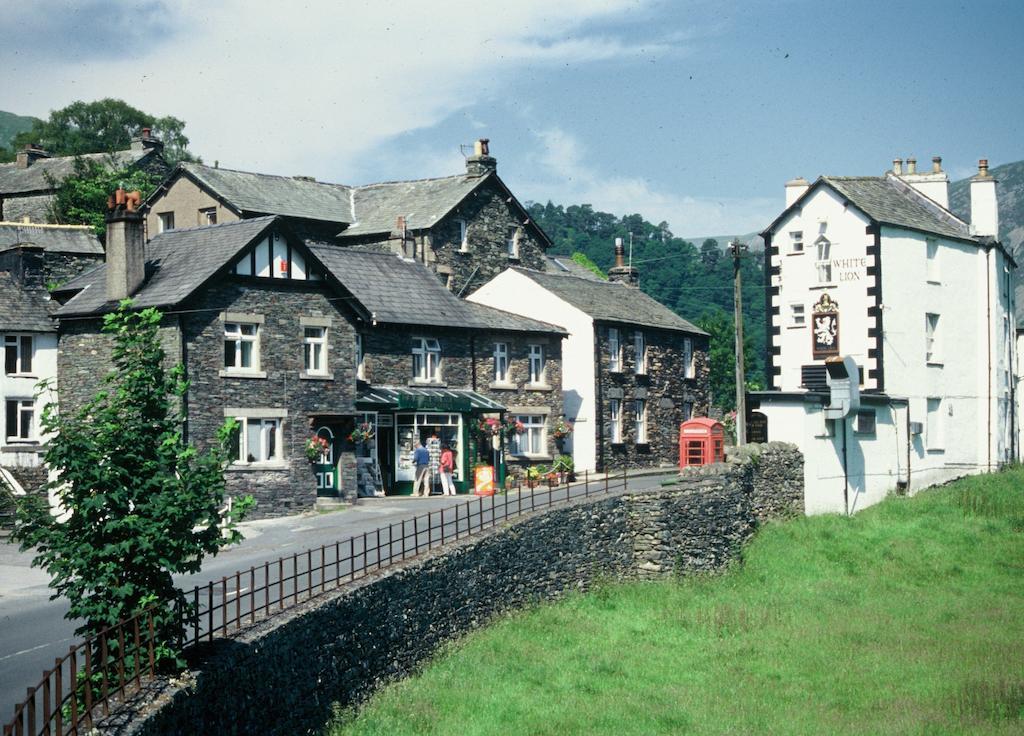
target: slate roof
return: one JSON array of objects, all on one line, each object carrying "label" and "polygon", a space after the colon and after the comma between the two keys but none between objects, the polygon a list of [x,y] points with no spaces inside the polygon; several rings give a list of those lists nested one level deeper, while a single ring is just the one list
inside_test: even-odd
[{"label": "slate roof", "polygon": [[549,273],[570,275],[597,281],[606,281],[589,269],[573,261],[570,256],[550,255],[545,255],[545,270]]},{"label": "slate roof", "polygon": [[90,227],[86,226],[64,226],[29,224],[10,222],[0,222],[0,252],[20,245],[34,245],[50,252],[73,254],[103,255],[104,249]]},{"label": "slate roof", "polygon": [[254,214],[273,214],[306,219],[338,223],[349,223],[353,220],[350,188],[344,185],[312,181],[290,177],[247,172],[211,167],[193,163],[181,163],[179,168],[199,181],[239,212]]},{"label": "slate roof", "polygon": [[462,174],[448,177],[372,184],[353,188],[354,204],[354,222],[338,236],[344,238],[391,232],[395,227],[398,215],[405,216],[409,229],[423,229],[431,227],[451,211],[486,178]]},{"label": "slate roof", "polygon": [[[52,190],[52,185],[48,180],[47,174],[59,182],[74,173],[75,156],[64,157],[42,158],[35,160],[28,168],[20,169],[16,163],[0,164],[0,194],[14,194]],[[117,167],[132,165],[154,152],[155,148],[143,150],[126,150],[109,153],[82,154],[80,158],[106,164],[110,162]]]},{"label": "slate roof", "polygon": [[702,335],[708,334],[676,314],[654,299],[637,288],[618,283],[543,272],[522,268],[514,269],[590,316],[595,320],[631,324],[661,329],[673,330]]},{"label": "slate roof", "polygon": [[559,327],[487,308],[482,310],[458,298],[442,285],[436,276],[420,263],[400,258],[393,254],[322,244],[309,244],[310,250],[336,279],[353,295],[375,322],[399,324],[535,332],[565,332]]},{"label": "slate roof", "polygon": [[0,331],[51,332],[56,331],[56,326],[50,316],[51,310],[56,303],[49,300],[44,289],[25,289],[8,271],[0,271]]},{"label": "slate roof", "polygon": [[[189,296],[247,245],[263,233],[278,218],[274,217],[260,217],[210,226],[167,231],[156,236],[146,246],[146,282],[132,297],[138,307],[156,307],[176,305]],[[102,264],[62,286],[60,292],[79,291],[76,295],[56,312],[58,317],[106,312],[116,307],[116,302],[106,299],[106,265]]]},{"label": "slate roof", "polygon": [[800,204],[801,200],[822,184],[829,186],[875,222],[962,240],[977,241],[970,233],[968,224],[893,174],[882,176],[845,177],[821,176],[799,200],[784,211],[763,233],[771,232],[789,211]]}]

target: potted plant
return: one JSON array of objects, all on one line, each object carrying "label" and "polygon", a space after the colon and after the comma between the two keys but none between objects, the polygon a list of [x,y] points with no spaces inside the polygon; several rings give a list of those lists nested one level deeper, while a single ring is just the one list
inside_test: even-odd
[{"label": "potted plant", "polygon": [[352,432],[348,436],[349,441],[355,444],[362,444],[374,438],[374,428],[372,423],[367,422],[363,422],[356,425]]},{"label": "potted plant", "polygon": [[330,450],[330,446],[328,440],[320,435],[314,434],[307,439],[305,445],[305,453],[310,463],[322,463],[326,462],[326,456]]},{"label": "potted plant", "polygon": [[552,470],[558,473],[560,482],[570,482],[575,481],[574,464],[572,456],[566,455],[559,455],[552,465]]},{"label": "potted plant", "polygon": [[542,465],[537,465],[535,466],[531,466],[526,469],[526,478],[528,487],[532,489],[536,487],[541,479],[548,471],[546,467]]}]

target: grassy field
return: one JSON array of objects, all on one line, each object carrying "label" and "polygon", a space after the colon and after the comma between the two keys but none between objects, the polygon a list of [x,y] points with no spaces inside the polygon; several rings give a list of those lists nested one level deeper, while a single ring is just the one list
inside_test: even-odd
[{"label": "grassy field", "polygon": [[512,616],[451,646],[418,676],[385,689],[358,713],[340,712],[327,734],[1024,734],[1024,471],[1015,470],[992,476],[970,478],[911,499],[895,498],[852,518],[818,517],[765,527],[746,551],[744,563],[724,575],[648,584],[616,584]]}]

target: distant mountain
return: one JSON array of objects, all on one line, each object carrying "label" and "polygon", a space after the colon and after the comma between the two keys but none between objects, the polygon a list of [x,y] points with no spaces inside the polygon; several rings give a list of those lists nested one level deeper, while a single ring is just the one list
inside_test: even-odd
[{"label": "distant mountain", "polygon": [[[1000,221],[1000,239],[1020,261],[1024,242],[1024,160],[998,166],[990,170],[993,176],[998,180],[997,193]],[[970,219],[969,179],[964,179],[950,184],[950,209],[957,215],[966,221]]]},{"label": "distant mountain", "polygon": [[0,111],[0,147],[5,148],[9,148],[15,136],[20,133],[30,130],[33,124],[37,119],[30,116],[20,116],[10,112]]}]

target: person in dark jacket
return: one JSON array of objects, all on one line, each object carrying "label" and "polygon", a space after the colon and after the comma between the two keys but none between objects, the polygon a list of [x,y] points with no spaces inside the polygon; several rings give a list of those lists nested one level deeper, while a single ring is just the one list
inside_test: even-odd
[{"label": "person in dark jacket", "polygon": [[420,444],[415,450],[413,456],[413,460],[415,467],[414,495],[419,496],[427,496],[430,492],[430,477],[429,468],[430,458],[429,453],[421,438]]}]

